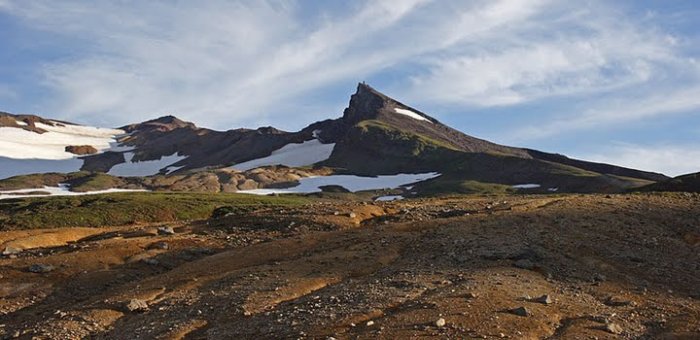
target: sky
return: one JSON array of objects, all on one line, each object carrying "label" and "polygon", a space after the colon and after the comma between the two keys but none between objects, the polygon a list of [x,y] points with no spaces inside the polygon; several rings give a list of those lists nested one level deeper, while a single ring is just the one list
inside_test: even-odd
[{"label": "sky", "polygon": [[271,125],[289,131],[298,130],[315,121],[340,116],[358,82],[364,81],[384,93],[470,135],[501,143],[674,175],[700,171],[700,19],[700,2],[692,0],[622,0],[618,1],[478,0],[257,1],[0,0],[0,111],[28,113],[95,126],[116,127],[169,114],[218,130]]}]

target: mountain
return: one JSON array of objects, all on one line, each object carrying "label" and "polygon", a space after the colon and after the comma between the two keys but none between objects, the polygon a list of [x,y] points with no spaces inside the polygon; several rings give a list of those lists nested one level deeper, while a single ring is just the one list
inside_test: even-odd
[{"label": "mountain", "polygon": [[700,193],[700,173],[694,173],[690,174],[682,175],[674,178],[659,182],[648,185],[639,189],[641,191],[660,191],[683,192],[693,192]]},{"label": "mountain", "polygon": [[[257,193],[287,192],[336,186],[357,189],[402,187],[397,192],[406,195],[495,191],[558,192],[617,192],[667,180],[664,175],[610,165],[571,159],[561,155],[497,144],[467,135],[414,108],[389,97],[361,82],[341,117],[314,123],[297,132],[287,132],[271,127],[222,131],[201,128],[172,116],[167,116],[114,129],[94,128],[32,116],[0,113],[0,178],[23,175],[0,182],[0,190],[55,188],[60,183],[72,191],[113,188],[188,191],[232,191],[253,190]],[[32,173],[55,173],[51,175],[27,175]],[[374,180],[360,176],[378,176]]]}]

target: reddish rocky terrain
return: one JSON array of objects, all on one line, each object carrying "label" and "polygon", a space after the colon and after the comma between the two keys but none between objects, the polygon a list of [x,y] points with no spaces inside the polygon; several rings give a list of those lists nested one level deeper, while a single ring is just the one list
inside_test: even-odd
[{"label": "reddish rocky terrain", "polygon": [[118,227],[1,231],[0,243],[5,255],[0,260],[0,336],[7,338],[188,339],[274,339],[287,338],[342,339],[474,338],[543,339],[698,339],[700,330],[700,196],[692,194],[633,194],[623,195],[495,196],[409,200],[388,203],[318,199],[301,206],[253,206],[236,208],[216,219],[164,224],[140,224]]}]

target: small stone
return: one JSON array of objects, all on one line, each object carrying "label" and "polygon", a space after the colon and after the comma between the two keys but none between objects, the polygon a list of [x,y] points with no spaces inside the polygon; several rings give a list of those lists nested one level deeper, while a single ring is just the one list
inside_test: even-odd
[{"label": "small stone", "polygon": [[36,273],[47,273],[52,271],[56,268],[54,266],[45,264],[33,264],[35,265],[31,265],[28,269],[29,272]]},{"label": "small stone", "polygon": [[144,259],[143,262],[149,265],[158,265],[159,263],[159,261],[155,259],[151,258],[146,258],[148,259]]},{"label": "small stone", "polygon": [[633,302],[616,296],[609,296],[604,303],[605,304],[609,306],[618,307],[624,306],[628,306],[632,305]]},{"label": "small stone", "polygon": [[139,299],[134,299],[130,300],[126,307],[130,312],[143,312],[148,310],[149,308],[148,304],[144,301]]},{"label": "small stone", "polygon": [[367,321],[366,326],[369,327],[374,325],[375,323],[374,321],[370,320],[371,321]]},{"label": "small stone", "polygon": [[544,304],[549,304],[553,303],[553,302],[550,296],[545,294],[540,297],[537,298],[533,301]]},{"label": "small stone", "polygon": [[529,270],[534,268],[535,266],[533,262],[527,259],[521,259],[517,261],[514,264],[515,267],[523,269],[527,269]]},{"label": "small stone", "polygon": [[357,215],[353,212],[350,212],[348,215],[349,218],[356,218]]},{"label": "small stone", "polygon": [[464,295],[464,297],[467,299],[474,299],[478,297],[477,293],[469,292]]},{"label": "small stone", "polygon": [[529,311],[524,307],[519,307],[511,310],[510,311],[512,314],[524,317],[526,317],[530,315]]},{"label": "small stone", "polygon": [[622,334],[623,330],[622,327],[615,323],[607,323],[605,327],[605,330],[610,333],[615,334]]},{"label": "small stone", "polygon": [[159,235],[174,235],[175,233],[174,229],[171,227],[159,227],[157,230]]},{"label": "small stone", "polygon": [[3,250],[2,255],[6,256],[19,254],[20,253],[22,252],[22,249],[16,247],[10,246],[8,246]]},{"label": "small stone", "polygon": [[146,248],[150,249],[154,249],[165,250],[169,249],[169,247],[168,243],[163,241],[158,241],[160,242],[155,242],[151,244]]},{"label": "small stone", "polygon": [[439,327],[440,328],[444,327],[446,324],[446,320],[443,318],[439,318],[439,319],[435,321],[435,326]]}]

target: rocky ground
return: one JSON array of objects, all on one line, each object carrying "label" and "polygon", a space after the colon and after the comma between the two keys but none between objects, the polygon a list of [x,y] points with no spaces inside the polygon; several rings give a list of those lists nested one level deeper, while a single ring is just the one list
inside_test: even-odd
[{"label": "rocky ground", "polygon": [[218,219],[178,224],[137,225],[115,228],[73,228],[0,232],[0,323],[0,338],[190,339],[371,338],[401,339],[416,338],[601,339],[629,338],[656,339],[700,339],[700,196],[688,194],[615,195],[519,196],[426,199],[384,203],[321,201],[300,207],[251,207],[231,210]]}]

